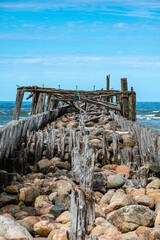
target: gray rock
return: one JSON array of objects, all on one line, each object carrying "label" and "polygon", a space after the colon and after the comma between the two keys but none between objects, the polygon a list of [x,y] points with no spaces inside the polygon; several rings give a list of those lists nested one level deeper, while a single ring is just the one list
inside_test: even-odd
[{"label": "gray rock", "polygon": [[50,209],[50,213],[54,215],[55,217],[56,218],[62,214],[60,213],[64,213],[63,212],[68,210],[68,209],[65,205],[61,204],[57,204]]},{"label": "gray rock", "polygon": [[18,199],[17,195],[9,195],[5,193],[2,193],[0,196],[0,207],[2,207],[9,204],[17,204],[18,203]]},{"label": "gray rock", "polygon": [[101,198],[100,203],[109,204],[111,199],[115,192],[115,191],[111,189]]},{"label": "gray rock", "polygon": [[124,207],[112,212],[107,215],[107,220],[116,227],[122,232],[124,233],[126,232],[133,231],[139,227],[140,226],[145,226],[150,227],[154,225],[155,219],[157,214],[153,211],[148,208],[148,207],[136,205],[132,205]]},{"label": "gray rock", "polygon": [[124,185],[126,180],[125,179],[122,175],[111,175],[107,177],[107,188],[111,189],[111,188],[115,189],[113,188],[118,188],[123,186]]},{"label": "gray rock", "polygon": [[44,159],[40,160],[37,164],[39,169],[42,173],[46,173],[47,171],[52,165],[51,161],[47,159]]},{"label": "gray rock", "polygon": [[17,223],[18,223],[26,229],[27,229],[27,230],[33,237],[35,235],[34,232],[33,228],[30,222],[23,220],[18,220]]},{"label": "gray rock", "polygon": [[1,236],[8,239],[17,238],[27,238],[29,240],[33,240],[33,239],[30,233],[22,226],[15,221],[9,218],[2,216],[0,216],[0,236]]},{"label": "gray rock", "polygon": [[106,193],[107,177],[107,174],[102,172],[95,172],[94,175],[93,189],[94,191],[98,191],[104,193]]}]

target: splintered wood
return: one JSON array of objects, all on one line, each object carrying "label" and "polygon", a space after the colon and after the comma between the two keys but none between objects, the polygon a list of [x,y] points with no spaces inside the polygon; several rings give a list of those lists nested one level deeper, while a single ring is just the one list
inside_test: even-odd
[{"label": "splintered wood", "polygon": [[94,167],[95,155],[93,149],[89,149],[88,144],[88,136],[84,135],[83,131],[78,132],[72,131],[71,144],[72,142],[72,173],[73,181],[78,185],[78,189],[72,188],[71,207],[71,223],[70,240],[85,240],[85,235],[87,231],[87,228],[89,225],[92,226],[94,225],[95,215],[95,198],[93,190]]}]

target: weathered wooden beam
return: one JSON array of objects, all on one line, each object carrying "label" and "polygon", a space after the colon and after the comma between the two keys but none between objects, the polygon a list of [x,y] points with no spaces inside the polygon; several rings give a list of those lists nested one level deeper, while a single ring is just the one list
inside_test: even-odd
[{"label": "weathered wooden beam", "polygon": [[17,92],[15,106],[13,116],[13,120],[18,120],[19,118],[21,107],[23,99],[24,93],[24,91],[23,90],[19,90],[18,88]]}]

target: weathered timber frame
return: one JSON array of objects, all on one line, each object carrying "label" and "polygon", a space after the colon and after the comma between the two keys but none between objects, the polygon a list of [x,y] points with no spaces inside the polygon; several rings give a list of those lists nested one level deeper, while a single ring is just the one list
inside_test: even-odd
[{"label": "weathered timber frame", "polygon": [[[76,111],[83,111],[88,112],[90,105],[96,105],[104,110],[113,110],[117,113],[118,112],[129,120],[136,121],[136,94],[131,87],[131,91],[128,91],[127,82],[127,78],[121,79],[121,91],[117,90],[110,90],[110,75],[108,75],[106,81],[107,81],[106,86],[107,90],[85,91],[79,90],[67,90],[51,88],[47,88],[34,86],[30,87],[31,86],[18,87],[17,92],[15,107],[13,115],[13,120],[18,120],[20,115],[20,111],[24,95],[26,92],[30,93],[27,99],[28,101],[32,96],[31,115],[41,113],[47,111],[51,111],[58,108],[64,103],[68,104],[74,107]],[[114,96],[116,99],[115,103],[113,103]]]}]

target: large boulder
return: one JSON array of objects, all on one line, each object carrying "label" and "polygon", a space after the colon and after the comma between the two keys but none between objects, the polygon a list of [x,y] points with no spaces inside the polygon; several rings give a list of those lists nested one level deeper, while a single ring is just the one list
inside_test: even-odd
[{"label": "large boulder", "polygon": [[148,208],[148,207],[136,205],[129,205],[131,206],[126,206],[112,212],[107,215],[107,220],[112,224],[117,227],[120,231],[124,233],[127,232],[132,231],[136,229],[140,226],[149,226],[147,227],[153,226],[155,221],[156,217],[157,214]]},{"label": "large boulder", "polygon": [[15,221],[9,218],[3,217],[5,216],[0,216],[0,236],[6,238],[6,239],[21,238],[27,238],[29,240],[33,240],[33,239],[30,233],[22,226]]}]

